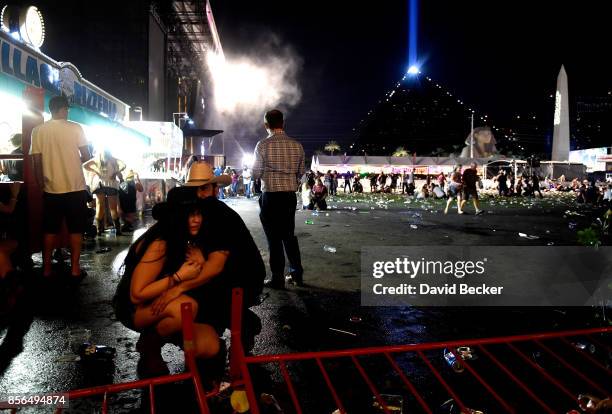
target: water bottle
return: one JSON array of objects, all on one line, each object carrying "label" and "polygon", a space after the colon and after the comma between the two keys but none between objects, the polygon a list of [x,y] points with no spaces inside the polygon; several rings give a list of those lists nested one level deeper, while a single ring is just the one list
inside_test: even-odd
[{"label": "water bottle", "polygon": [[324,245],[323,248],[324,251],[331,253],[336,253],[337,249],[335,247],[327,245]]},{"label": "water bottle", "polygon": [[100,345],[96,345],[88,342],[84,342],[79,348],[79,354],[82,360],[110,360],[114,358],[116,353],[116,349],[112,347]]}]

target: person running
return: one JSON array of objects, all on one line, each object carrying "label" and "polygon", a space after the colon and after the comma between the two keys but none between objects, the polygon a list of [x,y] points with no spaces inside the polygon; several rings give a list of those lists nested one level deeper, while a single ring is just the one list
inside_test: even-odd
[{"label": "person running", "polygon": [[462,176],[463,192],[463,198],[461,202],[461,210],[465,211],[464,209],[465,205],[471,196],[475,209],[475,214],[479,215],[484,213],[484,211],[480,209],[477,186],[480,180],[477,173],[477,165],[475,162],[471,162],[470,167],[464,171]]},{"label": "person running", "polygon": [[461,165],[457,165],[454,169],[450,175],[448,189],[448,198],[444,212],[444,214],[448,214],[448,210],[452,203],[455,198],[457,202],[457,208],[458,214],[464,214],[462,210],[462,182]]},{"label": "person running", "polygon": [[536,192],[539,194],[540,198],[543,198],[543,196],[540,189],[540,178],[537,173],[534,173],[532,176],[532,181],[531,179],[533,190],[532,188],[533,193],[532,193],[534,197]]}]

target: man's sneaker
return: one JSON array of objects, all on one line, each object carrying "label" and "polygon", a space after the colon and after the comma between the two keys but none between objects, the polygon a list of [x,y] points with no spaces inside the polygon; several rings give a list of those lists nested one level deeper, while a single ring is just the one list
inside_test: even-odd
[{"label": "man's sneaker", "polygon": [[264,286],[273,289],[284,290],[286,289],[284,280],[280,280],[272,278],[273,279],[264,281]]},{"label": "man's sneaker", "polygon": [[285,275],[285,281],[288,283],[293,284],[300,287],[304,285],[303,280],[303,276],[295,273],[289,273]]},{"label": "man's sneaker", "polygon": [[480,210],[476,212],[475,215],[479,215],[484,214],[484,210]]}]

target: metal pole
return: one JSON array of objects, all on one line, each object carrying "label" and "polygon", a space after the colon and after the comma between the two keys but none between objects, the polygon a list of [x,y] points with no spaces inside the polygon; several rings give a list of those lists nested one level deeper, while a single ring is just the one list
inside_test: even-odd
[{"label": "metal pole", "polygon": [[470,143],[470,158],[474,159],[474,111],[472,111],[471,120],[471,124]]}]

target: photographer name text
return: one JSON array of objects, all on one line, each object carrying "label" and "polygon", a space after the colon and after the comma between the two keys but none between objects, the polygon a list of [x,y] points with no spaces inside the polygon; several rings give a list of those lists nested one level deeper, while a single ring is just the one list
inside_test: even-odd
[{"label": "photographer name text", "polygon": [[429,295],[433,296],[438,295],[444,296],[451,295],[501,295],[504,288],[503,286],[490,286],[484,283],[478,286],[473,286],[463,283],[446,284],[443,286],[432,286],[426,283],[412,284],[404,283],[394,286],[387,286],[379,283],[373,285],[372,290],[375,295]]}]

